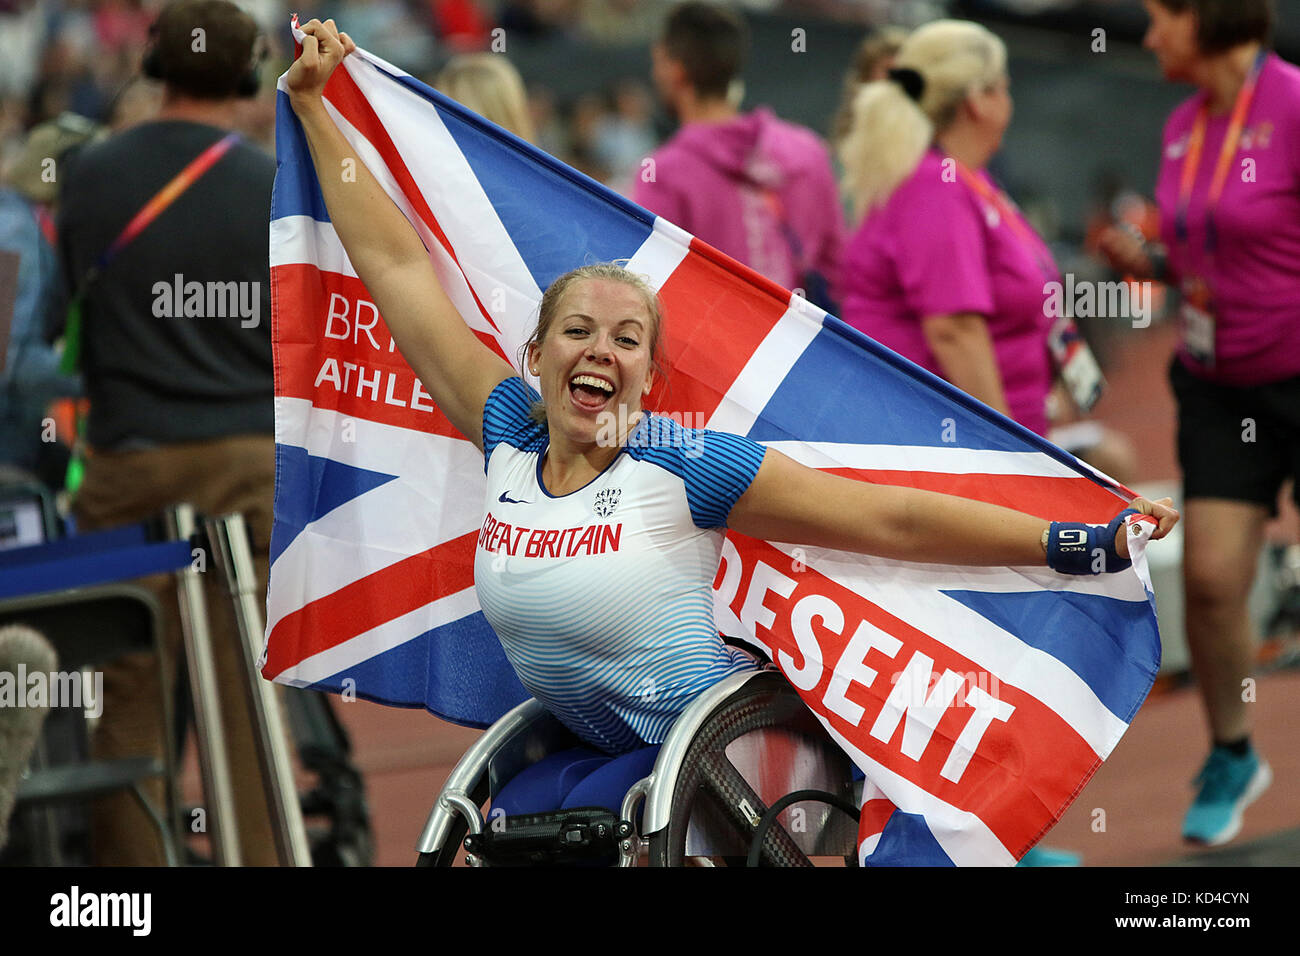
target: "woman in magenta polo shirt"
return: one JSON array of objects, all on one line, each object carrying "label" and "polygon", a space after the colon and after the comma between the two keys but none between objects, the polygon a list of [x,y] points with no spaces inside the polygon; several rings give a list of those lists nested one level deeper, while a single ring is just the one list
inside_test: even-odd
[{"label": "woman in magenta polo shirt", "polygon": [[[862,85],[853,104],[851,125],[839,146],[847,190],[861,223],[846,248],[840,271],[841,315],[851,325],[1040,435],[1048,430],[1047,400],[1055,374],[1048,343],[1055,320],[1045,306],[1045,284],[1061,280],[1048,248],[983,170],[998,150],[1012,114],[1005,45],[994,34],[972,22],[940,20],[919,28],[904,40],[887,79]],[[1079,862],[1074,855],[1036,847],[1021,865],[1069,865]]]},{"label": "woman in magenta polo shirt", "polygon": [[852,127],[840,146],[847,191],[862,222],[846,248],[841,270],[842,315],[846,322],[1041,435],[1048,429],[1046,403],[1054,376],[1047,340],[1053,321],[1045,307],[1044,285],[1061,279],[1047,247],[983,170],[998,150],[1012,114],[1004,44],[984,27],[964,21],[936,21],[915,31],[901,47],[889,80],[863,85],[855,102]]},{"label": "woman in magenta polo shirt", "polygon": [[1115,264],[1139,275],[1159,275],[1182,292],[1182,341],[1170,373],[1179,408],[1178,447],[1186,500],[1184,570],[1187,639],[1206,708],[1213,747],[1198,781],[1199,791],[1183,825],[1186,839],[1211,845],[1228,841],[1239,831],[1242,810],[1268,787],[1272,773],[1249,743],[1254,707],[1243,700],[1243,685],[1254,668],[1254,638],[1246,607],[1266,521],[1277,512],[1278,493],[1289,475],[1300,502],[1300,71],[1267,50],[1275,19],[1271,0],[1146,0],[1150,23],[1144,45],[1155,53],[1166,80],[1195,84],[1200,89],[1172,113],[1165,128],[1156,197],[1161,213],[1163,250],[1148,249],[1123,233],[1111,232],[1102,242]]}]

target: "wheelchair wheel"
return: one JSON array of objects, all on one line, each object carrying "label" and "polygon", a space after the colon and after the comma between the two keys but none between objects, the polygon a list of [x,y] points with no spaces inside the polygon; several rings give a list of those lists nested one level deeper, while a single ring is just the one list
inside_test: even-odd
[{"label": "wheelchair wheel", "polygon": [[[850,787],[848,762],[828,739],[824,729],[785,680],[775,673],[752,681],[713,710],[685,753],[673,792],[668,825],[649,837],[650,866],[687,866],[695,854],[688,854],[688,834],[707,832],[708,858],[714,865],[744,866],[758,820],[784,793],[775,791],[766,773],[739,770],[727,752],[730,746],[756,731],[779,735],[802,753],[826,754],[829,760],[843,763],[843,787]],[[759,863],[766,866],[810,866],[814,864],[779,819],[765,832]],[[828,849],[819,855],[857,861],[838,849]],[[834,795],[841,799],[849,795],[842,791]]]}]

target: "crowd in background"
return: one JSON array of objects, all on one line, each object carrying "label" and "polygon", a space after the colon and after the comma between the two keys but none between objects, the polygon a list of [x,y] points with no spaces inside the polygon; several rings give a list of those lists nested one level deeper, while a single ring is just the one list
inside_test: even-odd
[{"label": "crowd in background", "polygon": [[[20,149],[25,131],[64,112],[73,112],[121,130],[158,110],[158,86],[140,79],[139,62],[159,0],[6,0],[0,4],[0,167]],[[490,49],[495,36],[542,38],[559,35],[590,44],[648,44],[669,5],[668,0],[331,0],[302,14],[333,17],[347,26],[358,45],[428,80],[454,53]],[[528,94],[536,140],[542,148],[600,180],[627,192],[634,168],[658,140],[651,89],[641,78],[631,77],[563,102],[543,83],[530,83]],[[742,6],[768,11],[780,8],[859,23],[910,22],[944,13],[948,2],[903,3],[898,0],[751,0]],[[268,77],[282,73],[291,55],[288,21],[295,7],[280,0],[244,0],[239,4],[256,19],[271,42]],[[275,103],[268,91],[247,108],[247,131],[271,147]]]},{"label": "crowd in background", "polygon": [[[520,38],[560,40],[591,47],[647,50],[671,5],[668,0],[332,0],[303,15],[334,16],[361,47],[387,59],[497,121],[572,166],[658,212],[639,178],[648,159],[671,130],[674,110],[641,62],[593,79],[585,86],[531,65],[527,86],[508,99],[526,104],[524,115],[503,123],[499,112],[466,99],[471,90],[490,87],[470,77],[453,90],[447,64],[458,70],[457,55],[483,51],[474,69],[486,69],[516,58]],[[0,5],[0,169],[12,172],[23,160],[29,132],[61,116],[76,113],[115,133],[155,116],[161,107],[161,85],[142,76],[139,65],[162,0],[8,0]],[[856,62],[827,64],[821,85],[827,90],[843,87],[837,112],[812,130],[833,144],[847,132],[849,102],[860,83],[881,78],[908,25],[947,12],[954,3],[889,0],[750,0],[740,5],[756,11],[836,18],[860,27],[874,26],[873,40],[859,48]],[[275,106],[274,81],[291,59],[290,6],[280,0],[244,0],[239,4],[257,23],[268,41],[260,95],[238,102],[240,130],[270,153],[274,151]],[[1099,184],[1085,252],[1095,253],[1099,230],[1116,221],[1150,218],[1150,208],[1119,178]],[[1099,258],[1088,264],[1081,249],[1059,245],[1053,199],[1021,193],[1027,214],[1071,272],[1099,268]],[[1084,331],[1105,359],[1105,336],[1084,322]],[[506,64],[506,82],[520,83],[520,77]],[[497,57],[504,45],[511,55]],[[902,26],[880,29],[888,21]]]}]

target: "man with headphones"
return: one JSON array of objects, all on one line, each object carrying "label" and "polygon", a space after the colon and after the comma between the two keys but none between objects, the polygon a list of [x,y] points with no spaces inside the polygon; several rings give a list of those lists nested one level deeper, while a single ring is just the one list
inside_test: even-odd
[{"label": "man with headphones", "polygon": [[[268,213],[275,169],[273,158],[235,134],[241,99],[257,95],[263,46],[253,19],[227,0],[178,0],[160,12],[143,69],[165,85],[161,114],[82,151],[58,176],[61,186],[59,249],[80,319],[69,319],[64,349],[77,354],[91,408],[82,436],[89,451],[73,510],[82,532],[141,521],[178,502],[190,502],[205,515],[241,511],[249,524],[263,590],[272,518],[274,459]],[[239,638],[226,597],[209,582],[208,600],[226,739],[230,750],[242,863],[273,864],[275,853],[243,688]],[[99,758],[162,753],[157,662],[146,654],[126,659],[104,670],[104,710],[91,747]],[[92,817],[92,849],[96,864],[159,865],[164,861],[153,827],[129,793],[100,799]],[[180,634],[174,583],[161,576],[150,580],[165,611],[169,673],[175,673]],[[151,797],[161,804],[161,783]]]}]

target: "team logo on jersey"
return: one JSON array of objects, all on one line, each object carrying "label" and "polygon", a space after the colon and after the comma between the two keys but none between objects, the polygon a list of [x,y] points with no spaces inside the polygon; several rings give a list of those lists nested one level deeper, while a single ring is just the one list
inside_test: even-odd
[{"label": "team logo on jersey", "polygon": [[598,492],[594,500],[593,511],[599,517],[609,517],[617,507],[622,490],[615,488],[611,489],[607,488]]}]

